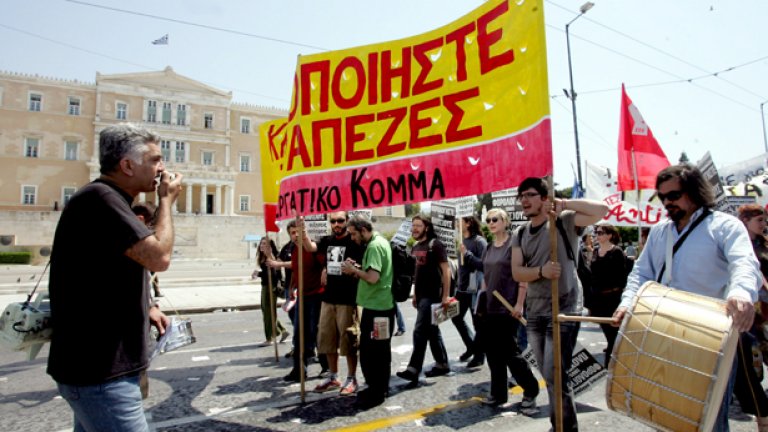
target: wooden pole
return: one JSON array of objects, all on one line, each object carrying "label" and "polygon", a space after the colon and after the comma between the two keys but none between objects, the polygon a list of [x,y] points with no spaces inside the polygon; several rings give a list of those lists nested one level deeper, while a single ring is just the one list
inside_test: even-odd
[{"label": "wooden pole", "polygon": [[[276,325],[276,308],[274,307],[275,303],[274,293],[272,288],[273,284],[272,275],[272,268],[267,265],[269,295],[269,305],[267,305],[271,317],[272,329],[272,339],[274,347],[275,361],[279,363],[279,356],[277,344]],[[268,252],[267,259],[274,259],[271,246],[272,243],[268,233],[266,235]],[[262,314],[266,310],[264,305],[262,305]]]},{"label": "wooden pole", "polygon": [[[498,291],[493,291],[493,295],[501,302],[503,306],[511,312],[514,312],[514,306],[509,303]],[[516,319],[523,325],[527,325],[527,320],[523,317],[516,317],[512,316]]]},{"label": "wooden pole", "polygon": [[[305,360],[304,343],[305,339],[304,324],[304,314],[303,281],[303,268],[304,266],[303,259],[305,227],[302,219],[301,223],[297,223],[298,233],[297,249],[298,257],[298,291],[297,296],[299,303],[298,316],[299,330],[299,362],[298,360],[300,379],[300,388],[301,402],[305,404],[305,382],[306,378],[305,373]],[[295,350],[293,355],[296,355]]]},{"label": "wooden pole", "polygon": [[[560,325],[558,316],[560,311],[559,302],[559,278],[551,280],[553,340],[554,360],[553,358],[554,378],[554,386],[555,428],[556,432],[563,432],[563,406],[562,393],[563,389],[561,356],[562,356]],[[552,204],[552,211],[549,216],[549,232],[551,252],[550,255],[550,260],[556,263],[558,260],[556,217],[555,213],[554,188],[552,175],[547,178],[550,194],[549,199]],[[550,404],[554,403],[550,400]]]},{"label": "wooden pole", "polygon": [[580,316],[572,316],[561,314],[558,315],[558,320],[562,322],[589,322],[601,324],[613,324],[613,318],[609,317]]}]

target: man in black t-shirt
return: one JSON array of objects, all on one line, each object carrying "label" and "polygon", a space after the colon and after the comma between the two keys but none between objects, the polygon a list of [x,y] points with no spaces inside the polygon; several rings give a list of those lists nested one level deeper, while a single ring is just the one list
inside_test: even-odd
[{"label": "man in black t-shirt", "polygon": [[411,254],[416,258],[416,266],[414,282],[415,292],[413,299],[413,305],[417,310],[417,319],[414,327],[413,338],[414,348],[407,369],[397,373],[397,377],[417,383],[423,365],[428,342],[436,365],[430,370],[425,372],[426,377],[432,377],[444,375],[450,372],[446,349],[438,326],[431,323],[431,308],[433,303],[440,303],[447,308],[450,293],[451,275],[445,246],[437,239],[431,220],[425,216],[417,215],[412,218],[412,236],[418,243],[413,246]]},{"label": "man in black t-shirt", "polygon": [[[318,353],[326,355],[330,372],[329,376],[314,388],[317,393],[340,389],[340,395],[353,395],[357,390],[356,370],[357,366],[357,352],[350,334],[347,329],[359,329],[359,319],[356,302],[358,280],[355,277],[341,273],[341,263],[350,258],[356,262],[362,262],[364,248],[352,240],[346,229],[347,214],[344,210],[328,215],[333,233],[320,239],[317,245],[310,243],[307,247],[318,251],[318,257],[326,263],[321,276],[321,281],[326,287],[323,294],[318,331]],[[339,355],[346,357],[348,372],[346,380],[343,384],[337,379]]]},{"label": "man in black t-shirt", "polygon": [[[54,324],[47,371],[57,383],[59,392],[74,411],[74,430],[148,430],[142,404],[139,376],[148,366],[147,344],[150,323],[163,335],[170,320],[155,306],[150,304],[146,271],[165,271],[170,264],[174,235],[171,212],[181,189],[181,175],[176,174],[173,181],[165,171],[158,136],[142,128],[125,124],[107,127],[100,132],[99,149],[101,177],[77,191],[61,214],[53,242],[49,288],[52,320]],[[131,202],[141,192],[154,192],[156,187],[159,201],[153,232],[132,213]],[[96,318],[95,311],[106,312],[104,321]],[[84,268],[89,277],[83,277]]]}]

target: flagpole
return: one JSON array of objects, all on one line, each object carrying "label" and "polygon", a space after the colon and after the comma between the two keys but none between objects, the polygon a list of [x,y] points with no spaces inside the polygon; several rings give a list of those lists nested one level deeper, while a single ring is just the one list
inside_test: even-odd
[{"label": "flagpole", "polygon": [[633,170],[634,185],[636,192],[637,219],[638,239],[638,252],[640,249],[642,234],[641,218],[640,199],[641,192],[639,186],[639,181],[637,171],[636,160],[634,146],[632,146],[631,151],[632,168]]},{"label": "flagpole", "polygon": [[[560,322],[558,316],[560,312],[559,301],[559,290],[558,286],[559,278],[555,278],[551,280],[552,321],[553,325],[553,342],[554,356],[553,363],[554,375],[555,399],[554,403],[555,409],[555,432],[563,432],[563,408],[562,393],[563,389],[561,355],[561,345]],[[554,194],[553,176],[548,176],[549,198],[552,204],[552,211],[549,216],[550,261],[557,262],[558,258],[557,249],[557,235]]]}]

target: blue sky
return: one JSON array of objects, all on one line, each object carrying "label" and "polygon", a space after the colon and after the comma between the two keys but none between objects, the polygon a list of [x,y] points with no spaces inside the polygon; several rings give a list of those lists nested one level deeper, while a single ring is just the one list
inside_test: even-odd
[{"label": "blue sky", "polygon": [[[96,71],[106,74],[159,70],[169,65],[178,73],[234,93],[234,101],[286,108],[290,99],[293,70],[298,55],[395,39],[422,33],[453,21],[483,3],[475,0],[300,1],[186,0],[145,1],[87,0],[38,0],[4,2],[0,22],[0,70],[28,73],[93,82]],[[761,0],[722,1],[666,0],[595,1],[595,7],[571,25],[571,44],[582,160],[615,168],[621,82],[673,163],[684,150],[694,162],[709,149],[717,166],[729,165],[760,154],[764,151],[760,104],[768,100],[768,38],[764,22],[768,15],[768,2]],[[563,187],[572,184],[575,152],[570,102],[561,90],[569,87],[564,25],[576,16],[583,1],[555,0],[544,2],[548,52],[550,100],[555,158],[555,179]],[[291,42],[286,43],[183,24],[180,20]],[[151,41],[169,33],[170,45],[154,46]],[[171,19],[175,22],[102,8],[114,8]]]}]

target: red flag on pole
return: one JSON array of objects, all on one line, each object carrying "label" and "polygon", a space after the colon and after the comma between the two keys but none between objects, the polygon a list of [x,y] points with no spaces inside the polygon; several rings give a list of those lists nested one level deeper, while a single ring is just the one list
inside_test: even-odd
[{"label": "red flag on pole", "polygon": [[279,232],[280,230],[279,226],[276,223],[277,205],[273,203],[264,203],[264,218],[265,230],[268,232]]},{"label": "red flag on pole", "polygon": [[622,83],[622,94],[620,127],[618,147],[618,167],[617,171],[618,181],[617,187],[619,191],[649,189],[654,189],[657,173],[670,165],[669,161],[637,108],[628,96]]}]

